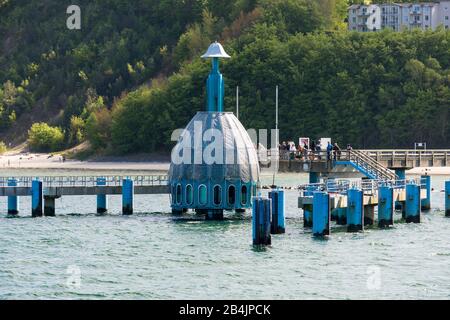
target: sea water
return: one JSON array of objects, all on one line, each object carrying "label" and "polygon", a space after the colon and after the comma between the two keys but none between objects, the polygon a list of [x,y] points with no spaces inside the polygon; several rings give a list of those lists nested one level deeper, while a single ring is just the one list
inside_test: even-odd
[{"label": "sea water", "polygon": [[[251,211],[240,215],[226,213],[226,221],[216,222],[205,221],[192,214],[177,217],[170,214],[169,195],[135,195],[135,215],[126,217],[121,215],[121,196],[109,196],[109,214],[101,216],[96,215],[96,196],[66,196],[56,201],[56,218],[31,218],[30,197],[20,197],[20,217],[6,219],[6,198],[0,198],[0,299],[411,299],[450,299],[450,218],[444,218],[444,181],[450,177],[432,176],[432,210],[423,214],[421,224],[400,223],[401,214],[397,213],[395,226],[388,230],[380,230],[374,227],[357,234],[345,233],[345,227],[333,226],[329,240],[315,240],[309,230],[304,230],[301,210],[297,208],[298,190],[286,190],[286,234],[272,236],[272,246],[261,249],[252,247]],[[26,171],[2,172],[3,175],[73,175],[77,174],[104,175],[105,172]],[[276,177],[278,184],[292,186],[307,182],[307,174],[283,174]],[[147,174],[123,171],[107,173],[116,175]],[[263,183],[271,184],[273,177],[263,177]]]}]

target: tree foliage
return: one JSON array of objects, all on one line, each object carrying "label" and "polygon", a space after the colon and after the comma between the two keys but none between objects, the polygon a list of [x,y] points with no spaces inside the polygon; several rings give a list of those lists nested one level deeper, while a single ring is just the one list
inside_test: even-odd
[{"label": "tree foliage", "polygon": [[52,127],[45,123],[34,123],[28,132],[28,144],[31,150],[41,152],[58,151],[62,148],[64,141],[64,133],[60,128],[56,127]]}]

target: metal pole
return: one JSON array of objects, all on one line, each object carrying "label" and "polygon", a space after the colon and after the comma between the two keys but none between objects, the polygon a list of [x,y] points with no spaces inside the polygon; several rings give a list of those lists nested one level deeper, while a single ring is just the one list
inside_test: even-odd
[{"label": "metal pole", "polygon": [[[279,88],[277,84],[276,89],[276,114],[275,123],[276,129],[275,127],[276,141],[277,154],[279,157],[278,150],[279,146],[279,142],[278,123],[278,118],[279,96]],[[276,173],[274,170],[273,179],[273,184],[271,185],[275,186],[275,177]],[[276,160],[279,161],[279,160],[280,159]]]},{"label": "metal pole", "polygon": [[236,115],[239,120],[239,86],[237,86],[236,89]]}]

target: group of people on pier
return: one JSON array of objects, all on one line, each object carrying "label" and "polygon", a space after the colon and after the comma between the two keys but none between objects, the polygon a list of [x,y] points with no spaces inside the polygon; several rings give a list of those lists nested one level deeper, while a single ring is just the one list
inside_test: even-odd
[{"label": "group of people on pier", "polygon": [[[293,160],[297,159],[303,161],[308,160],[313,161],[318,160],[322,160],[326,153],[326,160],[330,161],[332,160],[336,161],[341,159],[342,152],[341,148],[336,141],[335,143],[328,142],[326,147],[323,150],[320,140],[312,140],[309,144],[305,142],[297,145],[292,141],[284,141],[279,144],[279,148],[280,158],[284,160]],[[352,150],[352,146],[348,144],[346,149],[348,154]]]}]

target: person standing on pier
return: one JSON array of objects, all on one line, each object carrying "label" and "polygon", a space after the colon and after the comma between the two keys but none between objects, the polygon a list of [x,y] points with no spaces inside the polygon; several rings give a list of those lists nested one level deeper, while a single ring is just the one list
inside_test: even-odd
[{"label": "person standing on pier", "polygon": [[336,143],[334,143],[333,149],[334,157],[334,161],[340,160],[341,152],[341,150],[338,144]]},{"label": "person standing on pier", "polygon": [[349,144],[347,144],[347,156],[348,160],[350,160],[351,152],[353,149],[351,145]]},{"label": "person standing on pier", "polygon": [[332,158],[331,156],[333,149],[333,147],[331,143],[329,142],[328,141],[327,148],[327,159],[329,162]]}]

